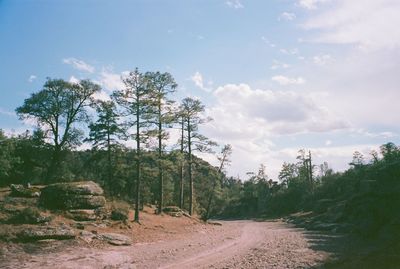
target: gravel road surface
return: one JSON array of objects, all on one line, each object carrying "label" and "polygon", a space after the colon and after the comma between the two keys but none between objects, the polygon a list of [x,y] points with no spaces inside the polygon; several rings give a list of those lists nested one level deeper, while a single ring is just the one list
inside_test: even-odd
[{"label": "gravel road surface", "polygon": [[323,235],[311,233],[298,228],[294,228],[283,222],[253,221],[222,221],[222,226],[212,230],[204,228],[183,238],[172,240],[147,243],[137,243],[131,246],[123,247],[109,247],[101,249],[71,246],[67,246],[54,252],[43,252],[37,251],[33,254],[19,255],[15,257],[11,254],[0,268],[51,268],[70,269],[81,268],[109,269],[118,268],[124,269],[145,268],[183,268],[187,269],[196,268],[310,268],[319,265],[331,255],[327,252],[320,249],[324,242]]}]

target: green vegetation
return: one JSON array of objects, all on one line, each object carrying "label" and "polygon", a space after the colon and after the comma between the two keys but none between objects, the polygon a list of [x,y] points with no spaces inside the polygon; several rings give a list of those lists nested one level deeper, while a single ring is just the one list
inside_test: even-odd
[{"label": "green vegetation", "polygon": [[[0,128],[0,187],[12,184],[44,184],[69,181],[90,180],[98,182],[105,190],[107,195],[124,199],[133,203],[135,207],[135,220],[139,222],[139,213],[144,204],[157,204],[159,214],[165,206],[178,205],[192,214],[196,211],[202,213],[211,207],[212,193],[218,191],[217,185],[222,177],[222,171],[215,168],[193,155],[194,151],[209,152],[217,145],[199,132],[199,125],[212,119],[204,118],[204,107],[199,100],[184,98],[181,104],[175,105],[170,96],[176,91],[177,85],[174,79],[169,73],[152,72],[141,73],[137,68],[122,78],[125,88],[113,92],[107,101],[96,100],[95,95],[101,91],[100,86],[88,80],[72,83],[59,79],[48,79],[41,90],[32,94],[16,111],[21,120],[31,120],[37,123],[35,131],[7,137]],[[166,141],[172,128],[180,129],[181,136],[176,146]],[[86,141],[93,146],[86,150],[77,150]],[[133,150],[125,145],[134,144]]]},{"label": "green vegetation", "polygon": [[[204,116],[205,107],[200,101],[192,98],[184,98],[181,104],[175,104],[170,97],[176,90],[177,86],[172,76],[167,73],[151,72],[141,73],[137,68],[123,79],[125,88],[112,94],[109,101],[99,101],[94,99],[95,94],[101,90],[99,86],[87,80],[74,84],[58,79],[48,79],[42,90],[27,98],[22,106],[15,109],[22,119],[33,119],[38,123],[36,130],[8,137],[0,129],[0,186],[15,184],[41,184],[67,181],[92,180],[104,187],[107,195],[128,201],[135,205],[135,220],[139,222],[139,213],[144,204],[156,204],[158,214],[167,206],[178,206],[192,214],[196,212],[204,218],[215,217],[229,218],[286,216],[296,212],[312,212],[305,227],[314,228],[335,229],[364,237],[372,238],[390,233],[390,240],[400,238],[398,226],[400,222],[400,148],[392,143],[382,145],[379,152],[371,152],[370,160],[366,160],[362,154],[355,152],[349,170],[342,172],[335,172],[325,163],[318,165],[313,164],[311,152],[300,150],[295,163],[284,163],[277,182],[267,176],[266,166],[261,165],[258,171],[249,173],[246,180],[226,176],[225,171],[232,149],[230,145],[224,146],[218,158],[219,166],[214,167],[194,155],[196,151],[212,153],[217,144],[199,132],[199,126],[210,120]],[[180,139],[174,145],[167,145],[167,138],[172,128],[179,130]],[[92,147],[85,150],[76,150],[84,142],[90,142]],[[115,210],[115,218],[126,218],[123,211]],[[88,107],[95,108],[96,113],[88,113]],[[129,148],[125,144],[134,144],[135,148]],[[332,223],[344,224],[339,228]]]}]

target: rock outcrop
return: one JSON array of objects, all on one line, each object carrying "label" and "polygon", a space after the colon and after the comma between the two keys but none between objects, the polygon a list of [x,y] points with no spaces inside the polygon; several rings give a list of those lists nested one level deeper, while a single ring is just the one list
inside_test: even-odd
[{"label": "rock outcrop", "polygon": [[62,240],[67,239],[71,239],[75,238],[75,234],[74,230],[67,227],[62,227],[42,226],[38,226],[36,227],[28,228],[24,230],[17,234],[17,237],[18,241],[27,242],[31,242],[41,240],[51,239]]},{"label": "rock outcrop", "polygon": [[99,235],[96,237],[107,242],[110,244],[118,246],[124,246],[131,245],[132,243],[131,239],[128,237],[124,235],[113,233],[106,233]]},{"label": "rock outcrop", "polygon": [[17,184],[12,184],[10,185],[10,189],[11,191],[10,196],[17,197],[39,197],[40,195],[40,189],[35,187],[24,187],[23,185]]},{"label": "rock outcrop", "polygon": [[106,203],[106,200],[103,195],[103,189],[97,184],[91,181],[84,181],[82,182],[58,183],[49,185],[42,189],[40,200],[40,205],[46,208],[51,209],[59,209],[63,210],[68,209],[94,209],[104,207]]},{"label": "rock outcrop", "polygon": [[52,219],[51,218],[50,216],[45,215],[36,208],[32,207],[28,207],[21,210],[13,212],[6,222],[12,224],[36,224],[48,222]]},{"label": "rock outcrop", "polygon": [[163,208],[163,212],[167,214],[168,215],[175,217],[181,217],[183,216],[190,217],[190,215],[188,213],[176,206],[168,206]]},{"label": "rock outcrop", "polygon": [[77,209],[75,210],[69,210],[67,214],[68,216],[69,217],[77,221],[93,221],[97,219],[98,217],[95,210],[91,209]]}]

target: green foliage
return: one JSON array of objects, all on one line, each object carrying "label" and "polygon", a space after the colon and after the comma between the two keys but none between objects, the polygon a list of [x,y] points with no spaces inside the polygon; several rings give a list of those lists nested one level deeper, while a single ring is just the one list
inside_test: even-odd
[{"label": "green foliage", "polygon": [[59,147],[59,149],[70,148],[80,144],[81,131],[72,125],[76,122],[85,121],[89,118],[84,107],[91,104],[93,94],[100,90],[99,86],[87,80],[83,80],[77,84],[72,83],[59,79],[48,79],[41,91],[34,93],[24,101],[24,104],[16,109],[17,114],[23,119],[33,119],[37,121],[39,126],[43,126],[46,130],[46,134],[53,142],[53,147]]},{"label": "green foliage", "polygon": [[[175,91],[177,86],[172,76],[168,73],[153,72],[141,73],[136,69],[123,79],[125,88],[112,94],[112,101],[96,101],[97,120],[89,124],[89,137],[85,140],[93,142],[91,150],[81,151],[74,150],[82,141],[84,123],[88,123],[89,117],[85,107],[94,105],[93,94],[100,90],[99,86],[87,80],[74,84],[58,79],[48,79],[41,90],[25,100],[23,105],[15,110],[21,119],[34,119],[39,126],[32,134],[28,132],[15,136],[8,137],[0,129],[0,186],[12,183],[47,183],[49,179],[60,181],[87,179],[100,183],[108,193],[129,201],[135,201],[136,210],[147,203],[158,204],[160,213],[163,205],[178,205],[192,214],[194,209],[206,219],[211,216],[246,217],[265,215],[282,215],[302,210],[329,211],[335,202],[343,206],[341,218],[361,226],[361,232],[380,228],[385,222],[400,221],[400,216],[396,210],[400,193],[400,150],[394,143],[381,145],[380,152],[371,152],[372,160],[368,161],[361,153],[355,152],[349,169],[342,173],[334,173],[325,162],[318,166],[312,163],[311,152],[300,150],[295,163],[284,163],[277,182],[268,178],[264,164],[244,182],[236,178],[227,178],[223,172],[232,148],[227,145],[218,158],[221,166],[213,167],[193,154],[197,151],[210,153],[216,144],[199,132],[199,126],[210,120],[203,115],[205,108],[201,101],[191,98],[183,99],[178,112],[173,111],[169,95]],[[168,129],[178,122],[181,134],[179,150],[168,151],[165,141],[168,137]],[[119,141],[134,138],[136,145],[135,149],[124,148]]]},{"label": "green foliage", "polygon": [[96,148],[100,148],[107,149],[115,145],[119,145],[119,139],[123,138],[126,131],[121,125],[118,121],[120,117],[117,112],[115,103],[112,101],[98,101],[96,104],[97,117],[98,117],[97,121],[89,124],[90,133],[87,141],[93,142],[93,146]]},{"label": "green foliage", "polygon": [[158,211],[159,215],[161,213],[164,205],[164,171],[167,163],[164,158],[165,145],[165,141],[168,137],[168,133],[165,129],[175,121],[172,107],[173,101],[169,99],[169,95],[175,92],[177,85],[173,77],[169,73],[151,72],[147,72],[145,76],[149,92],[148,107],[148,112],[145,116],[146,120],[151,124],[150,128],[147,132],[150,138],[156,138],[155,148],[158,153],[157,159],[158,173]]},{"label": "green foliage", "polygon": [[88,120],[88,115],[85,108],[93,103],[93,95],[100,90],[100,86],[97,85],[88,80],[83,80],[76,84],[65,81],[61,79],[52,79],[48,78],[41,91],[32,94],[29,98],[25,99],[24,104],[15,110],[21,119],[32,119],[36,121],[40,129],[44,130],[44,136],[51,141],[51,147],[53,152],[47,175],[48,180],[54,180],[56,177],[64,174],[61,168],[63,157],[62,151],[70,149],[80,145],[83,135],[83,131],[75,125],[79,122],[84,122]]},{"label": "green foliage", "polygon": [[[116,110],[116,104],[112,101],[97,101],[96,108],[98,118],[97,121],[89,125],[90,132],[87,141],[91,141],[95,149],[102,149],[106,152],[105,165],[102,166],[103,174],[102,180],[109,184],[104,184],[110,195],[115,194],[115,189],[120,188],[118,180],[115,180],[115,170],[116,164],[115,151],[121,146],[119,139],[123,139],[126,133],[126,128],[122,127],[118,122],[119,116]],[[104,178],[107,177],[107,180]]]},{"label": "green foliage", "polygon": [[15,139],[9,138],[5,136],[4,132],[0,129],[0,184],[3,185],[8,184],[12,175],[15,170],[14,171],[15,166],[17,166],[20,161],[19,159],[14,153],[16,149],[16,143]]},{"label": "green foliage", "polygon": [[204,123],[211,120],[210,118],[204,118],[203,113],[205,109],[203,105],[200,100],[187,97],[183,99],[180,108],[180,113],[179,113],[182,118],[182,130],[186,131],[186,136],[181,137],[182,143],[186,144],[187,151],[187,155],[189,187],[189,214],[192,215],[194,210],[194,192],[193,167],[193,151],[208,152],[212,152],[212,147],[217,145],[217,144],[198,132],[199,126]]}]

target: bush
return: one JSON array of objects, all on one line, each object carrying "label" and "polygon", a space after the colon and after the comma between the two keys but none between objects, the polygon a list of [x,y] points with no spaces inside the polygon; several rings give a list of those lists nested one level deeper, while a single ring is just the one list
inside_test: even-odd
[{"label": "bush", "polygon": [[113,207],[111,211],[111,219],[114,220],[127,221],[129,217],[129,209],[125,207]]}]

